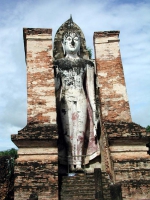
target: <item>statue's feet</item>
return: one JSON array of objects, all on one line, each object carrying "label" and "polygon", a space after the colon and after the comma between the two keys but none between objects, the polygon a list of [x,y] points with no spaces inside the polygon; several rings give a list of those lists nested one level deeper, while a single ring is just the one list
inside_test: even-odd
[{"label": "statue's feet", "polygon": [[84,171],[84,170],[81,166],[79,167],[80,166],[76,167],[75,171],[79,173],[83,173]]},{"label": "statue's feet", "polygon": [[76,172],[81,173],[79,172],[83,173],[84,171],[84,169],[80,166],[82,165],[76,165],[76,168],[75,165],[70,165],[70,172]]},{"label": "statue's feet", "polygon": [[81,167],[82,169],[81,164],[77,164],[76,167],[76,169],[81,169]]},{"label": "statue's feet", "polygon": [[77,168],[76,167],[75,172],[82,173],[84,172],[84,169],[82,168]]}]

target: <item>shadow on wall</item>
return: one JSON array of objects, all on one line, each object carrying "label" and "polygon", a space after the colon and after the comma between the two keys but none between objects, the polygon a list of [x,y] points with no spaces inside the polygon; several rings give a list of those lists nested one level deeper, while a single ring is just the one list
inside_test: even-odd
[{"label": "shadow on wall", "polygon": [[32,193],[34,194],[31,194],[28,200],[38,200],[38,196],[37,193]]}]

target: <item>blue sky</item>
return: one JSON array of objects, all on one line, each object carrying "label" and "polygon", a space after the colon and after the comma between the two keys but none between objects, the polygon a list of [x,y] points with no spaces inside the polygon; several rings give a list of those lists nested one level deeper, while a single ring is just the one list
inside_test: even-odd
[{"label": "blue sky", "polygon": [[145,127],[150,124],[150,51],[150,1],[128,0],[124,1],[118,0],[92,0],[61,0],[63,1],[55,0],[0,0],[0,75],[1,79],[0,96],[0,150],[5,150],[16,146],[10,140],[10,134],[15,134],[26,125],[27,96],[26,91],[26,70],[23,41],[23,27],[32,28],[53,28],[53,38],[58,28],[70,17],[70,14],[72,14],[74,22],[80,26],[85,35],[87,46],[93,49],[93,33],[99,31],[120,30],[120,47],[126,83],[132,118],[133,122],[137,123]]}]

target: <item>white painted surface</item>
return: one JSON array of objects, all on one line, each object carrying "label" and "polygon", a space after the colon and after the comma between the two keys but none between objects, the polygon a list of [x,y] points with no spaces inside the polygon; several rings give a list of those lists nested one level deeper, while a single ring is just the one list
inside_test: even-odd
[{"label": "white painted surface", "polygon": [[41,33],[43,34],[30,35],[26,35],[26,39],[30,39],[28,40],[32,39],[37,40],[35,39],[40,40],[38,39],[45,40],[50,40],[51,39],[52,41],[52,36],[48,34],[45,34]]},{"label": "white painted surface", "polygon": [[95,40],[96,45],[97,44],[108,43],[110,41],[119,41],[118,37],[116,34],[115,36],[107,37],[96,37]]},{"label": "white painted surface", "polygon": [[[63,128],[63,132],[65,140],[67,145],[68,155],[69,156],[68,161],[71,169],[73,170],[76,165],[76,169],[80,169],[82,164],[82,156],[84,141],[84,136],[86,131],[87,115],[88,108],[87,99],[88,97],[92,112],[92,117],[95,124],[96,119],[95,115],[96,107],[95,103],[94,82],[94,68],[95,67],[81,64],[79,70],[75,70],[73,62],[75,63],[79,58],[77,54],[80,48],[80,42],[79,37],[77,40],[77,35],[71,34],[66,38],[64,39],[63,44],[64,52],[66,52],[66,64],[68,59],[72,62],[71,66],[67,65],[67,69],[65,69],[61,66],[58,66],[57,70],[58,76],[61,80],[62,85],[61,86],[60,103],[61,117]],[[86,75],[86,93],[83,85],[83,80]]]},{"label": "white painted surface", "polygon": [[100,76],[105,77],[107,77],[107,72],[98,72],[97,74]]},{"label": "white painted surface", "polygon": [[58,148],[53,148],[55,147],[51,148],[20,148],[18,151],[18,155],[23,155],[21,154],[26,155],[27,154],[32,155],[47,154],[54,154],[58,153]]},{"label": "white painted surface", "polygon": [[[126,91],[126,87],[124,85],[117,83],[118,84],[113,84],[113,90],[118,94],[122,95],[122,99],[126,101],[128,101],[127,92]],[[119,100],[121,100],[120,97]],[[117,99],[116,98],[116,100],[117,100]]]}]

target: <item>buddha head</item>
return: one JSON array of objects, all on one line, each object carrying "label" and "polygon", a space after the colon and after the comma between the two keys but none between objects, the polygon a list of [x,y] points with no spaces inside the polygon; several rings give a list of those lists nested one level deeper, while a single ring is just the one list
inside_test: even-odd
[{"label": "buddha head", "polygon": [[53,55],[55,60],[59,59],[64,58],[64,56],[86,58],[88,59],[88,53],[86,49],[85,37],[81,29],[77,24],[73,22],[72,15],[67,21],[60,26],[56,33],[54,40],[54,44]]},{"label": "buddha head", "polygon": [[71,30],[69,31],[65,33],[64,32],[62,43],[63,48],[64,52],[64,55],[71,54],[77,54],[77,52],[79,56],[80,54],[80,37],[79,33],[73,30]]}]

